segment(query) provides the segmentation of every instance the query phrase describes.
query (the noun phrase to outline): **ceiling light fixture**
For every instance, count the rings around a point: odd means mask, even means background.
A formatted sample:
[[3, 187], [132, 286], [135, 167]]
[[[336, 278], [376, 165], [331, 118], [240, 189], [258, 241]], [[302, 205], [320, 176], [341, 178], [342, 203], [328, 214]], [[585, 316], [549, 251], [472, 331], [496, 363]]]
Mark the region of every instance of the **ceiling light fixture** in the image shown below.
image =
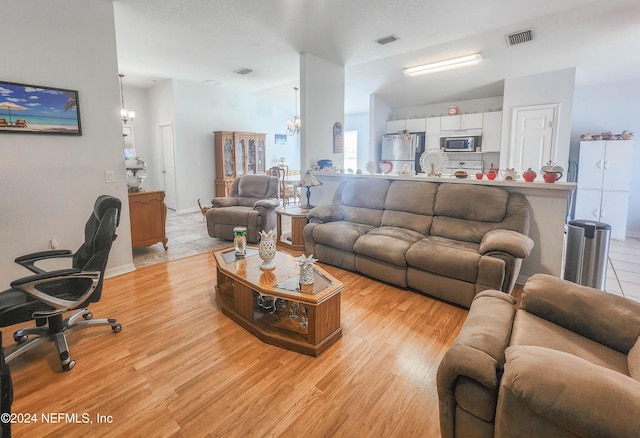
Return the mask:
[[286, 120], [286, 131], [289, 136], [293, 136], [294, 135], [299, 134], [301, 127], [301, 121], [297, 114], [297, 107], [298, 99], [297, 95], [299, 88], [294, 86], [295, 94], [295, 109], [296, 107], [294, 121]]
[[406, 68], [403, 70], [405, 75], [410, 76], [416, 76], [450, 70], [479, 64], [483, 60], [482, 53], [477, 53], [475, 54], [465, 56], [418, 66], [414, 67]]
[[119, 74], [120, 81], [121, 101], [121, 117], [125, 125], [130, 119], [132, 122], [135, 117], [135, 111], [130, 111], [125, 109], [124, 98], [122, 82], [122, 78], [124, 77], [124, 74]]

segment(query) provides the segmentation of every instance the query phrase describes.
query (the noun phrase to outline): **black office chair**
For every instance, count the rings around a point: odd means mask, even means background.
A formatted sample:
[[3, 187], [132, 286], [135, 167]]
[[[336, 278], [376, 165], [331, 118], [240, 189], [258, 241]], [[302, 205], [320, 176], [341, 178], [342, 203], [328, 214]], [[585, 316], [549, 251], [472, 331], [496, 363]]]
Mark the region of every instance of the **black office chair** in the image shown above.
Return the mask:
[[[93, 315], [86, 309], [90, 303], [99, 301], [108, 257], [119, 221], [122, 201], [114, 197], [103, 195], [96, 200], [93, 212], [85, 226], [85, 240], [75, 254], [68, 250], [55, 250], [39, 252], [18, 257], [15, 261], [36, 274], [11, 282], [11, 288], [0, 293], [0, 328], [31, 320], [36, 320], [36, 326], [17, 330], [13, 336], [16, 343], [6, 354], [6, 362], [10, 361], [44, 341], [55, 340], [63, 370], [70, 371], [75, 365], [75, 361], [70, 358], [65, 334], [67, 330], [97, 325], [110, 325], [114, 333], [120, 332], [121, 326], [116, 319], [92, 319]], [[36, 262], [55, 258], [72, 258], [72, 265], [70, 269], [46, 271], [36, 266]], [[63, 314], [70, 311], [77, 311], [64, 319]]]

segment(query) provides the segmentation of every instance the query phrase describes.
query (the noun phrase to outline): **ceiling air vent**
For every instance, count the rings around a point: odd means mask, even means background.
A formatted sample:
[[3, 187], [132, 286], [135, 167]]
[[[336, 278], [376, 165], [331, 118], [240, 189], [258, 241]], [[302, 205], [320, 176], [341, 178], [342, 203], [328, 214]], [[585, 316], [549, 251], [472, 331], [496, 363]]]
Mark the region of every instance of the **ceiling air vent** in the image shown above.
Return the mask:
[[376, 41], [378, 44], [383, 45], [396, 41], [399, 39], [397, 36], [393, 35], [389, 35], [389, 36], [384, 37], [377, 40]]
[[242, 68], [235, 71], [233, 72], [240, 75], [245, 75], [253, 72], [254, 71], [248, 68]]
[[515, 33], [509, 34], [505, 36], [508, 46], [511, 46], [527, 42], [532, 40], [533, 36], [532, 29], [521, 31]]

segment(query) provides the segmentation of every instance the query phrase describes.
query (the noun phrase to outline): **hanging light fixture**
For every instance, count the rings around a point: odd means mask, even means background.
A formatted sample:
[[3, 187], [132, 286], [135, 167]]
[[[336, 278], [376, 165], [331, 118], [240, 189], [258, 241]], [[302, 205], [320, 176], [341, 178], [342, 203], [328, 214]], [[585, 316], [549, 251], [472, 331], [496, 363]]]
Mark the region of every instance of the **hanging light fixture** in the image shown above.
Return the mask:
[[301, 121], [297, 113], [297, 106], [298, 100], [297, 93], [299, 89], [298, 87], [294, 87], [295, 93], [295, 108], [296, 108], [294, 121], [286, 120], [287, 134], [291, 136], [299, 134], [301, 127]]
[[124, 74], [119, 74], [120, 81], [121, 97], [121, 117], [124, 123], [126, 124], [130, 119], [132, 122], [135, 117], [135, 111], [130, 111], [125, 109], [124, 98], [122, 82], [122, 78], [124, 77]]

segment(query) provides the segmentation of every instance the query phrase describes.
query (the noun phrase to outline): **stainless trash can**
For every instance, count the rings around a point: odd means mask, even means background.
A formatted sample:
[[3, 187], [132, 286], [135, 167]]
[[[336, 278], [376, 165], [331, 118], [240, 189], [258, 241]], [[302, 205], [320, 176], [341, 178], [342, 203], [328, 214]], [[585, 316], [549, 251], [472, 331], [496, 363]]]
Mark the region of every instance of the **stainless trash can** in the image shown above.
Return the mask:
[[611, 229], [610, 225], [600, 222], [584, 220], [571, 220], [568, 225], [567, 232], [564, 273], [563, 278], [572, 282], [596, 288], [605, 291], [606, 273]]

